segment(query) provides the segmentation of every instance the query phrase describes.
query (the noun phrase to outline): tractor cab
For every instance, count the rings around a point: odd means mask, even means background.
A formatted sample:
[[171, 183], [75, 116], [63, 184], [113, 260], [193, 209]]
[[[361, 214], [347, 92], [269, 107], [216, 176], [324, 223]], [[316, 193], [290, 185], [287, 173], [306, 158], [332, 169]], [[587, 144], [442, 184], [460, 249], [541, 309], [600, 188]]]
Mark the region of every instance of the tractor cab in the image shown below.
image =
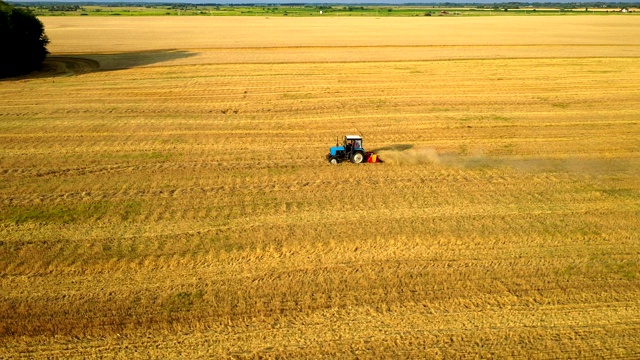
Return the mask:
[[372, 162], [369, 160], [372, 154], [373, 153], [368, 153], [364, 150], [362, 137], [358, 135], [345, 135], [341, 146], [337, 140], [336, 146], [330, 148], [330, 152], [327, 156], [328, 161], [333, 164], [337, 164], [346, 161], [350, 161], [353, 163]]
[[364, 151], [363, 147], [362, 146], [362, 137], [355, 135], [346, 135], [344, 138], [343, 144], [344, 148], [348, 150], [350, 149], [351, 151], [360, 150]]

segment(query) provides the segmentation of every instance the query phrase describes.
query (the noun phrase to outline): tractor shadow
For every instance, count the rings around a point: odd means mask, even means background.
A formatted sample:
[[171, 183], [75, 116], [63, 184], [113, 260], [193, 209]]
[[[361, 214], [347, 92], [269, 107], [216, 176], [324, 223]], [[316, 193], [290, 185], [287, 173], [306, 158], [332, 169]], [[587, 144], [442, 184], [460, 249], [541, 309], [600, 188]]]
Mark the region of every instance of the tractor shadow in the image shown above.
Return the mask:
[[164, 50], [162, 51], [150, 51], [100, 54], [57, 55], [49, 56], [44, 61], [40, 70], [21, 76], [3, 79], [5, 81], [44, 78], [64, 77], [84, 74], [94, 72], [101, 72], [128, 69], [146, 66], [188, 58], [198, 54], [193, 52], [178, 50]]

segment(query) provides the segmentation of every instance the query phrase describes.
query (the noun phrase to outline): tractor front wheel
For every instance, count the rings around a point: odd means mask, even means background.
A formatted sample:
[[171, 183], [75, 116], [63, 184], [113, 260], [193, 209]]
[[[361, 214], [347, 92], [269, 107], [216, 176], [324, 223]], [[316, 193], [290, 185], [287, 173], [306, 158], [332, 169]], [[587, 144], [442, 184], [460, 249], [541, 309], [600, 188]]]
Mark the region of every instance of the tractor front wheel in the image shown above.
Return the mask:
[[364, 158], [364, 154], [361, 152], [355, 152], [352, 156], [351, 161], [354, 163], [358, 164], [363, 162]]
[[335, 157], [331, 157], [329, 160], [330, 163], [335, 165], [339, 163], [338, 159]]

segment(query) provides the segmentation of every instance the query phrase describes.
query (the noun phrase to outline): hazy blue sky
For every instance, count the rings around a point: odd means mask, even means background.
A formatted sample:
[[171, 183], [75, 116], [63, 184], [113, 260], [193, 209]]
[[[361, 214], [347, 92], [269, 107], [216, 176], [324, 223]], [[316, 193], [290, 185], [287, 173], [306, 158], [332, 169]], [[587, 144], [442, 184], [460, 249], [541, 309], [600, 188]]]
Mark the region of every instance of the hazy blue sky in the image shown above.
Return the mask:
[[[38, 0], [10, 0], [6, 2], [13, 3], [18, 2], [22, 3], [35, 2], [62, 2], [67, 3], [80, 2], [85, 3], [90, 2], [107, 3], [111, 2], [124, 3], [131, 2], [142, 3], [146, 2], [155, 3], [173, 3], [214, 4], [245, 4], [250, 3], [263, 4], [285, 4], [289, 3], [322, 4], [394, 4], [417, 3], [419, 1], [405, 0], [346, 0], [331, 2], [333, 1], [321, 0], [282, 0], [278, 1], [268, 0], [246, 0], [242, 1], [216, 0], [128, 0]], [[493, 3], [516, 2], [516, 0], [512, 1], [473, 0], [464, 1], [462, 0], [447, 0], [445, 1], [428, 1], [428, 4], [445, 3], [443, 2], [454, 3]], [[531, 1], [531, 3], [542, 3], [546, 2], [561, 3], [580, 3], [577, 1], [568, 0], [548, 1], [543, 0], [539, 1]], [[616, 0], [603, 0], [598, 2], [621, 2]], [[589, 3], [589, 1], [583, 1], [583, 3]], [[640, 4], [640, 2], [635, 1], [634, 3]]]

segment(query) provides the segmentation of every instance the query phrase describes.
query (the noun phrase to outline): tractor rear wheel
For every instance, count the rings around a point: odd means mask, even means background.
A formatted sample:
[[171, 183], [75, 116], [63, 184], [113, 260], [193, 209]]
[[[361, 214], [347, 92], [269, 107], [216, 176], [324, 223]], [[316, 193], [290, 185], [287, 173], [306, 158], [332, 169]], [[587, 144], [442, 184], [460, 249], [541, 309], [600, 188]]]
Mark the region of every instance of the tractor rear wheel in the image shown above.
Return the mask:
[[364, 158], [364, 154], [361, 152], [355, 152], [352, 156], [351, 161], [354, 163], [358, 164], [363, 162]]

